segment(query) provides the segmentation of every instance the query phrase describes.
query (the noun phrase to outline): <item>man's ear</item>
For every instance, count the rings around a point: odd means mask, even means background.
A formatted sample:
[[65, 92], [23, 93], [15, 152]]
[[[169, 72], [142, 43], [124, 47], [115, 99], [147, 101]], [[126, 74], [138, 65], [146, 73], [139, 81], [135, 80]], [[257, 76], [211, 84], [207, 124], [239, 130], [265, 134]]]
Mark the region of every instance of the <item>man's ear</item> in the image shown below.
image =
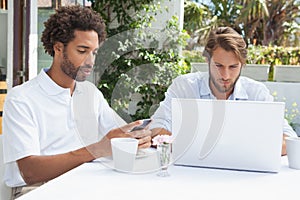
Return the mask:
[[54, 49], [53, 47], [55, 54], [62, 54], [64, 49], [64, 47], [63, 43], [59, 42], [56, 42], [54, 45]]

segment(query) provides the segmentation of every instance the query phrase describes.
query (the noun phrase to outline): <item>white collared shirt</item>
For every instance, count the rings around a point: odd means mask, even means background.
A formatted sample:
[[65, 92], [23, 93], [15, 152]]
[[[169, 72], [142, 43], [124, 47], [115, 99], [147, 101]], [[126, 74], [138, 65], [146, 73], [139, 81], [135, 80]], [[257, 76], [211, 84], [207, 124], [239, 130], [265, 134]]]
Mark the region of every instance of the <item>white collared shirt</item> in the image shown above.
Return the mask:
[[4, 161], [6, 165], [4, 180], [8, 186], [13, 187], [26, 185], [20, 174], [19, 170], [16, 163], [16, 160], [32, 155], [52, 155], [64, 153], [86, 146], [91, 143], [98, 141], [112, 129], [117, 128], [119, 124], [116, 119], [115, 113], [110, 107], [100, 91], [91, 83], [87, 81], [81, 82], [76, 82], [75, 90], [72, 96], [70, 94], [70, 89], [63, 88], [58, 85], [46, 74], [46, 70], [42, 70], [38, 76], [31, 80], [19, 86], [14, 87], [8, 94], [5, 101], [3, 116], [3, 139]]
[[[171, 118], [171, 104], [172, 98], [184, 98], [207, 99], [217, 99], [212, 93], [209, 86], [209, 76], [208, 72], [198, 72], [194, 73], [191, 73], [179, 76], [175, 78], [165, 94], [165, 99], [161, 102], [159, 107], [151, 118], [154, 119], [150, 126], [150, 129], [157, 128], [163, 128], [171, 132], [172, 128], [171, 125], [172, 123]], [[264, 84], [254, 80], [246, 77], [240, 76], [234, 87], [234, 92], [229, 96], [228, 100], [236, 100], [259, 101], [273, 101], [273, 97], [267, 88]], [[284, 122], [283, 133], [290, 136], [295, 136], [297, 135], [289, 125], [285, 119]]]

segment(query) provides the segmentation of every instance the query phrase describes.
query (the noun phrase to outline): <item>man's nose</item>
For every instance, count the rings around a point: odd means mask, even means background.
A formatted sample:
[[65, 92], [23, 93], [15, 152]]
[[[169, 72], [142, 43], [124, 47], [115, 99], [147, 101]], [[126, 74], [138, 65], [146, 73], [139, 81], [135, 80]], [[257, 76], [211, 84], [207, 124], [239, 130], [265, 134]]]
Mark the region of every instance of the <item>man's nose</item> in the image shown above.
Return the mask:
[[227, 80], [230, 78], [230, 73], [229, 69], [225, 68], [223, 70], [222, 68], [221, 75], [222, 79]]
[[96, 55], [95, 54], [91, 52], [90, 55], [89, 53], [85, 60], [84, 64], [90, 66], [94, 66], [95, 62]]

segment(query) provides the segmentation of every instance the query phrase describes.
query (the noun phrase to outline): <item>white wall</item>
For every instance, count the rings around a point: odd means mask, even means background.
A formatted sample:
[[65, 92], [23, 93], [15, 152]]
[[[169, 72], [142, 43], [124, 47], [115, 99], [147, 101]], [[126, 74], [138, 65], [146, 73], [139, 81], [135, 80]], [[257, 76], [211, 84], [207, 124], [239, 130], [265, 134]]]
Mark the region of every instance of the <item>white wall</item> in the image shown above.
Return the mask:
[[[161, 7], [163, 12], [161, 14], [159, 11], [156, 17], [157, 20], [151, 24], [154, 29], [160, 29], [164, 27], [167, 20], [171, 19], [174, 15], [178, 17], [179, 21], [180, 28], [183, 28], [184, 9], [184, 0], [163, 0], [162, 3]], [[168, 8], [168, 12], [164, 10], [166, 6]]]
[[37, 0], [31, 0], [31, 7], [30, 24], [29, 43], [29, 79], [31, 79], [35, 77], [37, 75], [38, 71], [38, 39], [39, 41], [38, 34], [38, 15]]

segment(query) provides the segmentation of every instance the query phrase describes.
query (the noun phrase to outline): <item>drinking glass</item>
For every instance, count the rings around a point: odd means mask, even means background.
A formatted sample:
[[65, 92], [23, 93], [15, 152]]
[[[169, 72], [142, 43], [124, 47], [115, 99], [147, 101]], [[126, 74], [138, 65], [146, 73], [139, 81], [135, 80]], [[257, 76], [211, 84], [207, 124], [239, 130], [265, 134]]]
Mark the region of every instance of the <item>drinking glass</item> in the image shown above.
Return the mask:
[[168, 172], [168, 168], [171, 158], [171, 151], [172, 147], [171, 143], [165, 143], [161, 144], [158, 144], [157, 146], [158, 156], [159, 154], [160, 168], [161, 168], [158, 174], [157, 175], [162, 177], [166, 177], [170, 175]]

